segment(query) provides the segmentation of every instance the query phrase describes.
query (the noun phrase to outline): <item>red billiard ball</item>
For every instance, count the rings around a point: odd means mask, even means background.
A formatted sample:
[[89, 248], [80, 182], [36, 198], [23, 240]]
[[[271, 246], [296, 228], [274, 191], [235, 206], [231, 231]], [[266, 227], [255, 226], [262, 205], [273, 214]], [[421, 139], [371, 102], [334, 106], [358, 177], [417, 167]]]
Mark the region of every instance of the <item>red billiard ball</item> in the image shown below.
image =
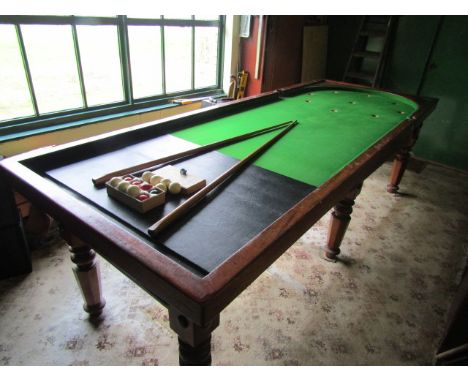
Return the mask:
[[139, 179], [135, 179], [137, 180], [134, 180], [130, 183], [133, 185], [139, 185], [143, 183], [143, 181]]
[[128, 181], [132, 181], [134, 179], [133, 176], [128, 175], [124, 177], [123, 180]]
[[144, 201], [148, 199], [149, 199], [150, 196], [147, 194], [141, 194], [137, 196], [137, 199], [143, 202]]
[[151, 184], [145, 183], [141, 183], [143, 184], [139, 184], [141, 185], [139, 186], [141, 190], [149, 191], [153, 186]]

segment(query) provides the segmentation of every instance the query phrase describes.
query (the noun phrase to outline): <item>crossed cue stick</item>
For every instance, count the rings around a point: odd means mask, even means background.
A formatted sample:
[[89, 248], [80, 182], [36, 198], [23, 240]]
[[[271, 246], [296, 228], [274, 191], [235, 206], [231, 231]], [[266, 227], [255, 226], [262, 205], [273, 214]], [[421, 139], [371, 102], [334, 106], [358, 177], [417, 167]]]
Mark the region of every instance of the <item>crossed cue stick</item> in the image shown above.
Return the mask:
[[245, 166], [250, 161], [255, 157], [265, 151], [282, 137], [296, 125], [297, 121], [287, 123], [281, 132], [254, 151], [242, 160], [234, 165], [214, 180], [201, 189], [172, 211], [148, 228], [148, 233], [154, 237], [165, 228], [180, 217], [184, 215], [188, 210], [192, 208], [202, 200], [207, 194]]
[[91, 179], [96, 187], [101, 187], [109, 180], [113, 177], [124, 175], [134, 172], [145, 170], [158, 165], [175, 160], [197, 155], [218, 148], [255, 137], [270, 132], [283, 129], [280, 133], [276, 135], [239, 162], [235, 164], [214, 180], [201, 189], [169, 213], [148, 228], [148, 233], [154, 237], [165, 228], [173, 222], [185, 214], [189, 210], [199, 203], [208, 193], [221, 184], [234, 174], [238, 172], [254, 158], [265, 151], [297, 125], [298, 121], [289, 121], [280, 124], [257, 130], [248, 133], [212, 143], [192, 149], [167, 156], [133, 166], [114, 171], [99, 177]]
[[120, 176], [144, 170], [175, 160], [197, 155], [225, 146], [260, 135], [286, 127], [289, 124], [293, 121], [289, 121], [280, 124], [257, 130], [241, 135], [233, 137], [195, 148], [146, 162], [136, 165], [120, 169], [92, 179], [92, 181], [97, 188], [104, 186], [107, 181], [114, 177]]

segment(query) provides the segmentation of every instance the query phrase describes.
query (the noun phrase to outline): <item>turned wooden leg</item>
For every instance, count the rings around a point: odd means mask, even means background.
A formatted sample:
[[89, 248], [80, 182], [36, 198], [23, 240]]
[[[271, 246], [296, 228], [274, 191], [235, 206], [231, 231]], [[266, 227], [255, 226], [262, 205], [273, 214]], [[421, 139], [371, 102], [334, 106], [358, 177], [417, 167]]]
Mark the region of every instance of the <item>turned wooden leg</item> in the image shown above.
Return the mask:
[[396, 194], [398, 192], [400, 183], [407, 167], [408, 162], [410, 158], [410, 151], [417, 141], [422, 125], [418, 125], [418, 126], [414, 128], [413, 133], [408, 142], [406, 146], [401, 149], [399, 153], [397, 153], [394, 159], [390, 176], [389, 182], [387, 186], [387, 192]]
[[211, 354], [211, 334], [205, 341], [200, 343], [194, 347], [186, 343], [179, 338], [178, 340], [179, 344], [179, 366], [210, 366], [212, 361]]
[[192, 322], [182, 314], [175, 309], [171, 308], [169, 309], [170, 327], [178, 334], [179, 350], [179, 364], [182, 366], [207, 366], [211, 365], [211, 333], [219, 324], [219, 315], [207, 323], [203, 326], [200, 326]]
[[355, 199], [359, 194], [361, 190], [362, 184], [348, 193], [345, 198], [338, 203], [334, 208], [334, 210], [331, 215], [331, 221], [330, 221], [327, 239], [327, 243], [325, 249], [325, 259], [333, 262], [337, 260], [337, 257], [340, 252], [340, 247], [351, 218], [352, 208]]
[[73, 270], [84, 299], [83, 309], [93, 317], [98, 317], [102, 312], [105, 305], [105, 301], [102, 295], [101, 281], [100, 278], [99, 264], [97, 261], [95, 252], [85, 243], [72, 234], [62, 231], [62, 236], [68, 244], [71, 255], [71, 259], [74, 264]]
[[400, 183], [407, 166], [409, 158], [410, 158], [409, 149], [405, 147], [401, 152], [397, 154], [393, 162], [389, 183], [387, 186], [387, 191], [390, 193], [397, 193], [399, 188]]

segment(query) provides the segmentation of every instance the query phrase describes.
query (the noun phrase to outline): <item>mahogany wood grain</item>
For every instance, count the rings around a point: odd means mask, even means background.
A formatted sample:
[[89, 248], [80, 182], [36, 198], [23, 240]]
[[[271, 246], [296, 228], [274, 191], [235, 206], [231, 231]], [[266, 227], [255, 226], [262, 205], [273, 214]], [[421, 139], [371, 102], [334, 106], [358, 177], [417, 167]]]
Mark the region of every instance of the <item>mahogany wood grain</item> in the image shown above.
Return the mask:
[[340, 253], [340, 247], [348, 226], [351, 220], [351, 216], [355, 199], [359, 194], [363, 185], [361, 184], [352, 190], [334, 207], [334, 211], [332, 212], [327, 237], [327, 242], [325, 248], [325, 260], [336, 261], [337, 257]]
[[174, 307], [169, 307], [169, 315], [170, 327], [178, 334], [179, 352], [179, 362], [181, 366], [211, 365], [211, 333], [219, 324], [219, 314], [214, 316], [211, 320], [207, 321], [203, 326], [198, 325], [193, 322]]
[[[245, 272], [244, 268], [252, 264], [258, 259], [269, 258], [262, 252], [268, 252], [269, 242], [256, 250], [250, 242], [228, 260], [204, 278], [200, 278], [171, 260], [121, 226], [103, 216], [99, 211], [71, 196], [55, 184], [43, 178], [20, 163], [23, 160], [30, 160], [45, 153], [59, 150], [59, 148], [48, 148], [2, 161], [2, 166], [10, 178], [11, 183], [26, 194], [31, 195], [30, 199], [49, 208], [62, 221], [66, 221], [78, 231], [91, 243], [93, 247], [104, 254], [111, 252], [115, 255], [106, 257], [119, 268], [124, 269], [128, 268], [127, 273], [152, 294], [164, 300], [170, 296], [190, 301], [197, 301], [197, 304], [188, 304], [186, 311], [199, 323], [203, 321], [200, 304], [205, 304], [222, 290], [227, 296], [231, 286], [226, 284], [226, 280], [236, 278]], [[267, 231], [277, 235], [278, 243], [282, 241], [283, 236], [288, 239], [292, 231], [286, 228], [282, 231], [277, 227], [290, 218], [293, 210], [297, 216], [291, 223], [300, 225], [301, 219], [307, 223], [296, 232], [304, 231], [341, 199], [339, 195], [361, 180], [365, 178], [391, 155], [398, 150], [414, 121], [407, 120], [382, 139], [317, 190], [285, 215], [283, 219], [274, 223]], [[420, 99], [420, 107], [415, 116], [415, 120], [425, 117], [435, 106], [434, 100]], [[320, 81], [312, 84], [318, 86], [349, 85], [330, 81]], [[246, 280], [250, 283], [254, 279], [246, 275]], [[79, 146], [81, 142], [75, 142], [72, 146]], [[237, 288], [232, 287], [233, 294], [237, 292]], [[238, 102], [250, 102], [247, 98]], [[299, 237], [301, 233], [290, 236]], [[232, 111], [225, 108], [226, 113]], [[271, 100], [271, 93], [267, 97]], [[99, 139], [109, 138], [104, 136]]]
[[387, 191], [390, 193], [397, 193], [399, 189], [399, 185], [406, 169], [410, 156], [409, 151], [405, 148], [398, 153], [396, 155], [393, 162], [390, 176], [388, 185], [387, 186]]
[[203, 342], [194, 347], [186, 343], [179, 338], [178, 337], [179, 349], [179, 366], [210, 366], [212, 362], [211, 351], [211, 334]]
[[387, 186], [387, 191], [390, 193], [398, 193], [400, 183], [402, 179], [410, 158], [410, 151], [417, 141], [419, 134], [422, 125], [420, 124], [414, 128], [413, 133], [409, 140], [407, 144], [400, 149], [400, 150], [395, 156], [392, 167], [388, 185]]
[[74, 264], [73, 271], [85, 302], [83, 306], [84, 310], [89, 313], [91, 317], [98, 317], [102, 312], [105, 305], [105, 301], [102, 295], [102, 291], [99, 266], [95, 252], [84, 242], [69, 232], [62, 230], [61, 233], [62, 238], [68, 243], [71, 254], [71, 259]]
[[[70, 156], [89, 144], [97, 147], [101, 142], [109, 143], [128, 139], [134, 134], [147, 134], [175, 129], [185, 126], [277, 100], [284, 94], [301, 89], [297, 87], [275, 92], [253, 98], [236, 101], [234, 105], [209, 108], [180, 118], [168, 119], [124, 131], [84, 140], [59, 147], [53, 147], [6, 159], [0, 162], [0, 169], [10, 185], [60, 222], [77, 237], [86, 238], [86, 242], [100, 254], [168, 308], [172, 327], [177, 333], [182, 342], [182, 358], [191, 363], [190, 349], [184, 345], [191, 346], [199, 356], [197, 363], [208, 362], [207, 349], [210, 334], [219, 322], [219, 313], [318, 220], [334, 206], [347, 197], [349, 191], [361, 183], [384, 162], [407, 146], [417, 128], [436, 106], [436, 100], [423, 97], [408, 97], [420, 105], [411, 119], [405, 120], [334, 176], [318, 187], [207, 275], [201, 277], [157, 250], [152, 242], [131, 231], [125, 226], [110, 218], [100, 210], [79, 198], [34, 170], [36, 164], [44, 159], [44, 155], [52, 152]], [[320, 81], [303, 87], [305, 91], [323, 86], [337, 86], [356, 87], [349, 84], [331, 81]], [[85, 257], [92, 257], [89, 248], [81, 246]], [[100, 297], [92, 297], [90, 305], [99, 305]]]
[[[156, 250], [123, 227], [110, 220], [94, 208], [73, 197], [55, 184], [45, 179], [23, 165], [20, 161], [31, 160], [45, 153], [60, 150], [56, 147], [44, 149], [5, 160], [1, 163], [12, 184], [35, 202], [47, 208], [53, 216], [71, 226], [107, 259], [155, 297], [166, 303], [170, 301], [181, 306], [181, 310], [195, 322], [201, 324], [208, 318], [218, 313], [238, 294], [271, 264], [276, 258], [317, 220], [342, 198], [348, 189], [364, 179], [402, 146], [412, 128], [413, 120], [407, 120], [378, 142], [291, 210], [262, 233], [269, 236], [259, 244], [255, 238], [225, 262], [204, 278], [200, 278]], [[435, 106], [434, 99], [419, 99], [420, 107], [413, 119], [418, 120], [426, 117]], [[311, 84], [315, 86], [348, 85], [330, 81], [320, 81]], [[114, 137], [103, 136], [92, 141]], [[80, 142], [74, 142], [73, 146], [79, 147]], [[237, 102], [249, 102], [248, 98]], [[283, 225], [290, 220], [290, 226]], [[268, 99], [272, 98], [272, 94], [267, 94]], [[232, 111], [226, 107], [225, 112]]]

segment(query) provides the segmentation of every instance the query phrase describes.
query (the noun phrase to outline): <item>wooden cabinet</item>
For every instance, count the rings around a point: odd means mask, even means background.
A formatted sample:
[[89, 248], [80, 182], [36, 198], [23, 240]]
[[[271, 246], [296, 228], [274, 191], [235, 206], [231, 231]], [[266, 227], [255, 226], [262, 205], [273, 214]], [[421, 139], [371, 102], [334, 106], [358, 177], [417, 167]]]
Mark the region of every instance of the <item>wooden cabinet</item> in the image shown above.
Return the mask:
[[303, 75], [303, 62], [316, 68], [308, 68], [317, 74], [317, 68], [324, 73], [321, 77], [325, 77], [325, 67], [327, 48], [325, 18], [310, 16], [252, 16], [250, 34], [248, 38], [241, 38], [241, 51], [240, 68], [249, 72], [249, 80], [246, 95], [249, 96], [300, 83], [305, 75], [310, 77], [307, 69]]

